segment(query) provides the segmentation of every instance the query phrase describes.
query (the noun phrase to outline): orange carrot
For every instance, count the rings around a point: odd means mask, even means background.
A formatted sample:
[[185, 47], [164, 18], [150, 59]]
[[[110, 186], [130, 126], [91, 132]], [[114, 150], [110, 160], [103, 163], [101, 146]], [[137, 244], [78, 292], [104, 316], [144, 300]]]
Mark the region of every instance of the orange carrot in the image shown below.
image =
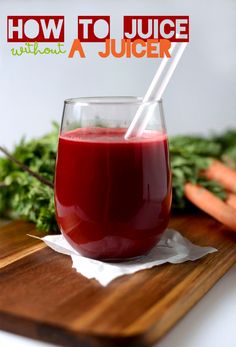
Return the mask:
[[191, 183], [187, 183], [184, 188], [185, 194], [188, 200], [199, 208], [213, 217], [217, 220], [236, 232], [236, 211], [233, 207], [228, 205], [217, 197], [212, 193], [206, 189], [200, 186]]
[[235, 209], [236, 209], [236, 194], [228, 193], [227, 196], [226, 202], [227, 204]]
[[217, 182], [223, 186], [226, 190], [236, 193], [236, 172], [217, 160], [213, 160], [211, 166], [210, 164], [209, 168], [203, 171], [202, 174], [210, 180], [213, 180]]

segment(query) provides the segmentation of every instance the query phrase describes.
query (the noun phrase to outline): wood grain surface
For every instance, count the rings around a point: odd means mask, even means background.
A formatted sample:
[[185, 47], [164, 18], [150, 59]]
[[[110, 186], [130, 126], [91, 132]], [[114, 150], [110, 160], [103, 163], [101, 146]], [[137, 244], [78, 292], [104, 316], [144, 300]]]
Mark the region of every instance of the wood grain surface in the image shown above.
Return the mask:
[[34, 225], [20, 221], [13, 222], [0, 226], [0, 329], [12, 332], [65, 346], [75, 347], [82, 346], [88, 347], [109, 346], [150, 346], [159, 339], [197, 302], [236, 261], [236, 235], [228, 231], [217, 222], [203, 214], [197, 215], [181, 215], [173, 217], [170, 224], [193, 242], [200, 245], [210, 245], [216, 247], [219, 251], [197, 261], [184, 263], [175, 265], [169, 264], [138, 272], [132, 275], [122, 277], [115, 280], [107, 287], [103, 288], [94, 280], [89, 280], [77, 273], [71, 267], [71, 261], [69, 257], [56, 253], [44, 245], [41, 241], [28, 237], [27, 234], [42, 235], [35, 230]]

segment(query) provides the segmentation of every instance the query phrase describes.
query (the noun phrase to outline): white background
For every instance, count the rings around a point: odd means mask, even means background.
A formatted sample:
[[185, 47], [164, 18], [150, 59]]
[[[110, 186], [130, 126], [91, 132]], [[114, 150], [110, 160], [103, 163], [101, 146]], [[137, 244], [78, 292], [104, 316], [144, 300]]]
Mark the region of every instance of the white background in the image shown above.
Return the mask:
[[[24, 134], [30, 137], [42, 134], [50, 129], [50, 122], [54, 119], [60, 121], [64, 99], [70, 97], [101, 95], [144, 95], [158, 64], [157, 59], [100, 59], [97, 55], [98, 46], [87, 46], [87, 59], [82, 60], [78, 58], [70, 60], [64, 56], [32, 56], [14, 57], [10, 56], [10, 49], [16, 44], [6, 44], [6, 15], [66, 15], [66, 47], [69, 51], [70, 45], [76, 34], [76, 15], [110, 15], [112, 23], [111, 36], [116, 37], [120, 36], [123, 15], [190, 15], [191, 27], [191, 42], [165, 94], [164, 101], [168, 129], [170, 134], [183, 133], [205, 133], [236, 127], [235, 111], [236, 107], [236, 45], [235, 41], [236, 25], [236, 2], [232, 0], [159, 0], [89, 0], [85, 1], [79, 0], [37, 0], [0, 0], [0, 144], [10, 147]], [[171, 347], [175, 346], [188, 347], [231, 347], [235, 347], [236, 295], [235, 284], [236, 268], [234, 267], [180, 323], [159, 343], [157, 347]], [[9, 347], [40, 347], [44, 345], [0, 332], [0, 346]]]
[[0, 138], [0, 143], [11, 147], [24, 133], [29, 137], [42, 134], [50, 129], [50, 122], [54, 119], [60, 121], [64, 99], [70, 97], [102, 95], [144, 95], [158, 65], [158, 59], [119, 59], [113, 58], [101, 59], [96, 52], [103, 46], [96, 44], [86, 44], [87, 59], [69, 59], [65, 56], [32, 56], [12, 57], [9, 50], [17, 44], [6, 44], [6, 15], [64, 15], [66, 22], [66, 47], [68, 51], [77, 31], [76, 15], [110, 15], [112, 24], [111, 37], [120, 37], [122, 28], [122, 15], [190, 15], [191, 42], [164, 96], [165, 108], [168, 129], [170, 134], [189, 132], [207, 132], [236, 126], [235, 112], [236, 108], [236, 45], [235, 41], [236, 25], [236, 2], [232, 0], [159, 0], [86, 0], [49, 0], [0, 0]]

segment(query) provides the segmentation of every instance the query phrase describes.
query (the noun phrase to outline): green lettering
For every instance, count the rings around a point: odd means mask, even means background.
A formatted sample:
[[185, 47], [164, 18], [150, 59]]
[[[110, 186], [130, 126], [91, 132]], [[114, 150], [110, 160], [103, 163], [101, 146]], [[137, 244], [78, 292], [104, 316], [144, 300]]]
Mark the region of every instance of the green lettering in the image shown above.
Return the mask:
[[67, 50], [63, 50], [64, 46], [64, 44], [62, 43], [57, 43], [57, 48], [54, 49], [49, 47], [45, 47], [44, 49], [39, 49], [39, 45], [38, 42], [30, 43], [31, 42], [27, 42], [23, 44], [25, 45], [24, 46], [20, 46], [17, 50], [17, 48], [12, 48], [11, 50], [11, 54], [14, 56], [20, 56], [24, 54], [39, 55], [37, 54], [43, 55], [54, 54], [58, 55], [59, 54], [65, 54]]

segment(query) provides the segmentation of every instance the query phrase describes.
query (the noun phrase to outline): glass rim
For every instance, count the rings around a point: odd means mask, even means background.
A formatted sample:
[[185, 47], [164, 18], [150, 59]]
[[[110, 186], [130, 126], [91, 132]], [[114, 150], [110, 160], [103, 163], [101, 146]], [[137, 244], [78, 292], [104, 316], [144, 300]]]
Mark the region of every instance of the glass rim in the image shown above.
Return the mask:
[[142, 97], [130, 96], [96, 96], [94, 97], [85, 97], [69, 98], [64, 100], [64, 104], [66, 105], [71, 104], [78, 104], [82, 106], [97, 105], [139, 105], [143, 104], [147, 105], [156, 104], [162, 104], [162, 99], [158, 100], [154, 99], [146, 102], [143, 102], [143, 98]]

